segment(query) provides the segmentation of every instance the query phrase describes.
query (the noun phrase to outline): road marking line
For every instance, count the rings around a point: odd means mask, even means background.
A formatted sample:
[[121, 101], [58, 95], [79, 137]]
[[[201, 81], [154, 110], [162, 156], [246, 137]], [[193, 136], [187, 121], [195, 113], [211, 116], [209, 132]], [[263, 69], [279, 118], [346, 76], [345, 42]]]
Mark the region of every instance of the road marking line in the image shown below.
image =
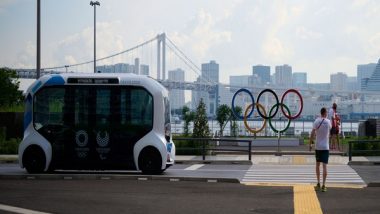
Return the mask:
[[169, 181], [173, 182], [177, 182], [181, 180], [177, 178], [170, 178]]
[[99, 179], [104, 180], [110, 180], [112, 178], [108, 177], [102, 177]]
[[0, 205], [0, 210], [6, 211], [9, 212], [18, 213], [25, 214], [23, 213], [34, 214], [48, 214], [50, 213], [36, 211], [22, 208], [12, 206], [1, 204]]
[[294, 213], [297, 214], [305, 213], [312, 214], [321, 214], [323, 213], [318, 199], [313, 186], [311, 185], [296, 185], [293, 187], [294, 195]]
[[[264, 182], [256, 181], [254, 182], [248, 181], [244, 182], [241, 182], [241, 184], [249, 186], [275, 186], [292, 187], [296, 185], [305, 185], [309, 184], [312, 185], [316, 182], [303, 182], [305, 183], [295, 182], [285, 183], [277, 182], [271, 183], [273, 182], [268, 182], [262, 181]], [[366, 185], [356, 184], [342, 184], [336, 183], [334, 184], [328, 184], [327, 187], [336, 188], [342, 188], [357, 189], [361, 189], [366, 187]]]
[[218, 181], [214, 179], [208, 179], [207, 182], [210, 183], [217, 183]]
[[293, 164], [302, 165], [306, 164], [306, 158], [303, 156], [294, 156], [293, 159]]
[[143, 178], [145, 177], [141, 178], [138, 178], [139, 181], [147, 181], [149, 179], [147, 178]]
[[204, 164], [195, 164], [191, 166], [184, 169], [185, 170], [196, 170], [204, 166]]

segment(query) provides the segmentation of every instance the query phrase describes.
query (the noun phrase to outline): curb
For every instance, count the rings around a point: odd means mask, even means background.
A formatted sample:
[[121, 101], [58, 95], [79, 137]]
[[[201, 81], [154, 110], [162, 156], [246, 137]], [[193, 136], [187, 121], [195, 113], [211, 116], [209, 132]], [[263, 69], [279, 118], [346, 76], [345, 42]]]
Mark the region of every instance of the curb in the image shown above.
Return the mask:
[[378, 161], [351, 161], [347, 164], [350, 165], [380, 165], [380, 162]]
[[367, 185], [367, 187], [380, 187], [380, 181], [376, 181], [378, 182], [369, 182]]
[[34, 175], [30, 174], [31, 175], [0, 175], [0, 180], [127, 180], [146, 181], [150, 181], [154, 180], [161, 181], [177, 182], [184, 181], [200, 182], [217, 183], [240, 183], [239, 179], [231, 178], [208, 178], [186, 177], [167, 177], [163, 176], [143, 175], [111, 175], [87, 174], [83, 175], [73, 174], [38, 174]]
[[246, 160], [236, 160], [238, 161], [233, 160], [229, 161], [221, 160], [177, 160], [176, 159], [175, 164], [205, 164], [222, 165], [231, 165], [229, 164], [238, 165], [252, 165], [252, 161]]
[[6, 159], [4, 160], [0, 160], [0, 164], [14, 164], [12, 163], [17, 164], [19, 163], [18, 159], [14, 160], [10, 159]]

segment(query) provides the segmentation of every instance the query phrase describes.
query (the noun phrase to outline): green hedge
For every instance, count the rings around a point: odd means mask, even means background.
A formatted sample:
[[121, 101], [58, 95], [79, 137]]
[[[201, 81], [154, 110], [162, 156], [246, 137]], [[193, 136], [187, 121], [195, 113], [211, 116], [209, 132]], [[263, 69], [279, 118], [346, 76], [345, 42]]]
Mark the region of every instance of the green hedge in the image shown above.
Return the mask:
[[[376, 156], [380, 155], [380, 152], [375, 152], [371, 151], [365, 152], [355, 152], [355, 150], [380, 150], [380, 142], [377, 142], [379, 143], [371, 142], [365, 142], [361, 143], [353, 143], [352, 154], [352, 155], [357, 156]], [[378, 136], [377, 138], [371, 137], [357, 137], [353, 138], [347, 140], [349, 141], [360, 140], [378, 140], [380, 141], [380, 139]]]
[[0, 127], [0, 154], [17, 154], [18, 152], [18, 147], [21, 141], [21, 139], [17, 138], [12, 138], [8, 140], [6, 140], [6, 130], [4, 127]]
[[[176, 155], [202, 155], [202, 142], [197, 141], [185, 140], [176, 140], [176, 137], [180, 138], [184, 138], [186, 137], [190, 138], [189, 136], [179, 135], [175, 135], [177, 136], [173, 138], [173, 142], [175, 143], [176, 149]], [[206, 149], [211, 147], [210, 146], [206, 144], [205, 147]], [[211, 152], [206, 151], [206, 154], [208, 154]]]

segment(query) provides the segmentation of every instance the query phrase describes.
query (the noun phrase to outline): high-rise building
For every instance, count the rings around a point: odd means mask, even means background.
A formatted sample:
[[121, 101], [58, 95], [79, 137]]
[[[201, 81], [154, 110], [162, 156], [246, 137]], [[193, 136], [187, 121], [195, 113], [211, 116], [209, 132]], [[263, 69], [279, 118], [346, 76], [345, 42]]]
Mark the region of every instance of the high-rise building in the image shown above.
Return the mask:
[[237, 76], [230, 76], [230, 85], [235, 86], [247, 87], [251, 85], [252, 77], [251, 75], [241, 75]]
[[147, 65], [141, 64], [140, 67], [140, 74], [143, 75], [147, 75], [148, 77], [149, 73], [149, 65]]
[[368, 91], [380, 91], [380, 59], [379, 59], [377, 64], [372, 75], [371, 76], [366, 82], [366, 85], [365, 90]]
[[307, 86], [307, 73], [303, 72], [294, 72], [293, 75], [292, 81], [293, 87], [300, 88], [306, 88]]
[[[202, 99], [206, 106], [206, 113], [210, 116], [215, 116], [217, 105], [218, 107], [218, 89], [216, 89], [216, 91], [211, 93], [204, 91], [192, 91], [192, 107], [194, 110], [198, 106], [201, 99]], [[208, 63], [206, 63], [202, 64], [202, 72], [200, 78], [199, 76], [196, 82], [203, 83], [213, 84], [217, 85], [219, 82], [219, 64], [218, 64], [213, 60], [212, 60]]]
[[206, 81], [208, 81], [214, 83], [219, 83], [219, 64], [218, 64], [213, 60], [212, 59], [209, 63], [205, 63], [201, 65], [201, 70], [202, 74], [201, 78]]
[[[185, 104], [185, 92], [184, 90], [176, 89], [171, 89], [169, 92], [170, 101], [171, 105], [171, 109], [181, 109]], [[178, 69], [168, 71], [168, 78], [170, 81], [183, 82], [185, 81], [185, 73], [182, 69], [178, 68]]]
[[262, 86], [263, 85], [267, 84], [271, 82], [270, 70], [270, 66], [260, 65], [254, 65], [256, 66], [252, 66], [252, 75], [255, 76], [256, 74], [259, 79], [258, 83], [259, 82]]
[[362, 83], [364, 84], [366, 83], [365, 79], [363, 83], [363, 79], [368, 78], [370, 78], [374, 71], [376, 67], [376, 63], [368, 63], [370, 64], [365, 64], [357, 65], [357, 81], [359, 89], [365, 89], [366, 87], [366, 85], [362, 85]]
[[347, 78], [348, 80], [347, 74], [340, 72], [338, 72], [338, 73], [330, 75], [330, 89], [334, 91], [338, 91], [347, 90]]
[[352, 91], [357, 91], [359, 88], [357, 78], [356, 76], [348, 76], [347, 81], [347, 90]]
[[292, 67], [286, 64], [283, 64], [285, 65], [275, 67], [275, 73], [274, 75], [275, 85], [279, 87], [283, 87], [287, 88], [292, 87]]

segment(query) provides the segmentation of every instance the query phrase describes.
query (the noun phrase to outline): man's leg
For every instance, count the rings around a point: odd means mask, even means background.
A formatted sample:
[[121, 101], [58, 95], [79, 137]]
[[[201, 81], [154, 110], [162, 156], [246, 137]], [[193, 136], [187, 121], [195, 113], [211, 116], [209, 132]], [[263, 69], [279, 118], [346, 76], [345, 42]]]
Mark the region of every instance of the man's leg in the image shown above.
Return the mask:
[[323, 163], [323, 186], [325, 186], [325, 184], [327, 176], [327, 164], [325, 163]]
[[317, 181], [319, 185], [320, 183], [320, 162], [316, 162], [316, 171]]
[[334, 149], [335, 151], [336, 145], [336, 141], [337, 137], [336, 134], [333, 134], [331, 138], [332, 138], [332, 149]]

